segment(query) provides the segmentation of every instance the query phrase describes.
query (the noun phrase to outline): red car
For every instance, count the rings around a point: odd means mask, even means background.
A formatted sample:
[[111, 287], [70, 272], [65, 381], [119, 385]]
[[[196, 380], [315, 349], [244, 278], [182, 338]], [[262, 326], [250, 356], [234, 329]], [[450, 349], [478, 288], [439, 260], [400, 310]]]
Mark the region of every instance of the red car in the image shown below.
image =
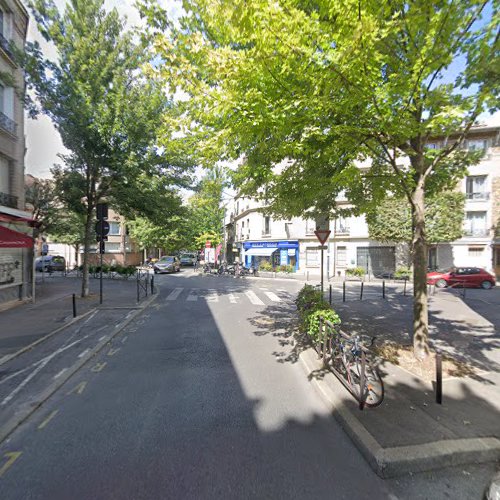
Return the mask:
[[485, 270], [480, 268], [470, 267], [457, 267], [444, 271], [439, 271], [429, 272], [427, 275], [427, 284], [434, 285], [439, 288], [443, 288], [447, 286], [456, 287], [480, 287], [484, 289], [489, 289], [495, 286], [496, 278]]

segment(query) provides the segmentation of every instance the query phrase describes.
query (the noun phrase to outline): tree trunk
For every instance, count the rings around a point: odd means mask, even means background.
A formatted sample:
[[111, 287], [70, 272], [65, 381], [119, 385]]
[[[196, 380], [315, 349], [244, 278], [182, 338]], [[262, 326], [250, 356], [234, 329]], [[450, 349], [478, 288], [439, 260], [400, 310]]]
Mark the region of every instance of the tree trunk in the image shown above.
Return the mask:
[[90, 247], [92, 236], [93, 209], [91, 204], [89, 204], [87, 210], [85, 224], [84, 252], [83, 257], [83, 266], [82, 287], [82, 291], [81, 296], [86, 298], [89, 294], [89, 263]]
[[428, 253], [425, 234], [425, 193], [423, 180], [420, 180], [417, 185], [412, 194], [413, 249], [414, 292], [413, 309], [413, 345], [415, 357], [422, 359], [428, 356], [429, 352], [428, 339], [428, 313], [427, 290], [427, 267]]

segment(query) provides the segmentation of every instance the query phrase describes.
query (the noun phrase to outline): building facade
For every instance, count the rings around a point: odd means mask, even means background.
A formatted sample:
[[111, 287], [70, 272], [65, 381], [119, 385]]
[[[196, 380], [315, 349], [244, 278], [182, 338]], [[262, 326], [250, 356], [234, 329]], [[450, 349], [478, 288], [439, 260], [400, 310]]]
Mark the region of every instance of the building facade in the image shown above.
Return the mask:
[[30, 290], [33, 250], [33, 244], [30, 214], [25, 211], [24, 182], [24, 160], [25, 150], [23, 97], [25, 88], [23, 71], [16, 61], [13, 53], [12, 46], [22, 49], [25, 43], [29, 18], [28, 13], [19, 0], [0, 0], [0, 307], [13, 301], [25, 298], [30, 294]]
[[[481, 162], [470, 168], [468, 174], [457, 188], [466, 195], [464, 219], [464, 236], [457, 241], [435, 245], [429, 247], [429, 267], [442, 269], [454, 266], [482, 267], [500, 277], [500, 126], [486, 123], [472, 128], [463, 147], [472, 150], [480, 150], [484, 153]], [[227, 246], [229, 260], [236, 255], [244, 264], [258, 266], [263, 259], [271, 262], [275, 268], [283, 264], [292, 265], [296, 272], [318, 274], [321, 270], [321, 251], [314, 231], [316, 227], [315, 221], [298, 218], [287, 220], [274, 220], [265, 213], [265, 207], [252, 199], [236, 197], [234, 201], [234, 209], [225, 227], [230, 229], [230, 240]], [[324, 274], [329, 277], [342, 277], [349, 268], [362, 267], [366, 273], [378, 277], [390, 276], [399, 267], [409, 267], [411, 263], [408, 245], [399, 243], [382, 243], [370, 239], [367, 224], [363, 216], [338, 217], [330, 221], [331, 232], [324, 255]], [[339, 206], [350, 204], [345, 197], [339, 196], [337, 202]], [[438, 140], [428, 147], [441, 147]]]

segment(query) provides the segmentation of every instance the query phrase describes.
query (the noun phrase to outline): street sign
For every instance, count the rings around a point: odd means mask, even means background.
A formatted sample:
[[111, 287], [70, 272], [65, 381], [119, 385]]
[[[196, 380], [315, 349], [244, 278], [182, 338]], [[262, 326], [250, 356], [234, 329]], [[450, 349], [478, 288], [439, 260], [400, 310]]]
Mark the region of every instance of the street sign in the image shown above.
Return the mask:
[[[104, 254], [105, 252], [105, 242], [103, 241], [99, 241], [99, 245], [98, 252], [100, 254]], [[101, 268], [102, 270], [102, 265]]]
[[316, 230], [314, 232], [317, 238], [322, 245], [324, 245], [331, 233], [331, 231], [329, 230]]
[[108, 205], [104, 203], [98, 203], [96, 207], [96, 215], [98, 220], [104, 220], [108, 218]]
[[206, 241], [205, 246], [205, 248], [211, 248], [211, 243], [210, 241]]
[[106, 236], [109, 234], [110, 226], [109, 222], [102, 220], [104, 221], [98, 221], [95, 226], [95, 231], [98, 236]]

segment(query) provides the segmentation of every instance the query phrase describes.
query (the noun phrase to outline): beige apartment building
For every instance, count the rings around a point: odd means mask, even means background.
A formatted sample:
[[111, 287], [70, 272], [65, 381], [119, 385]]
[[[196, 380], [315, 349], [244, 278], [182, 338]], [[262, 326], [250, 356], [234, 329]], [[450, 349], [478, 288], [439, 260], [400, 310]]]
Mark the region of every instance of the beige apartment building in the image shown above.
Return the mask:
[[25, 43], [29, 16], [20, 0], [0, 0], [0, 309], [7, 303], [27, 297], [30, 292], [33, 244], [30, 214], [25, 211], [24, 180], [24, 160], [25, 150], [23, 97], [25, 88], [23, 71], [15, 60], [12, 47], [23, 48]]

